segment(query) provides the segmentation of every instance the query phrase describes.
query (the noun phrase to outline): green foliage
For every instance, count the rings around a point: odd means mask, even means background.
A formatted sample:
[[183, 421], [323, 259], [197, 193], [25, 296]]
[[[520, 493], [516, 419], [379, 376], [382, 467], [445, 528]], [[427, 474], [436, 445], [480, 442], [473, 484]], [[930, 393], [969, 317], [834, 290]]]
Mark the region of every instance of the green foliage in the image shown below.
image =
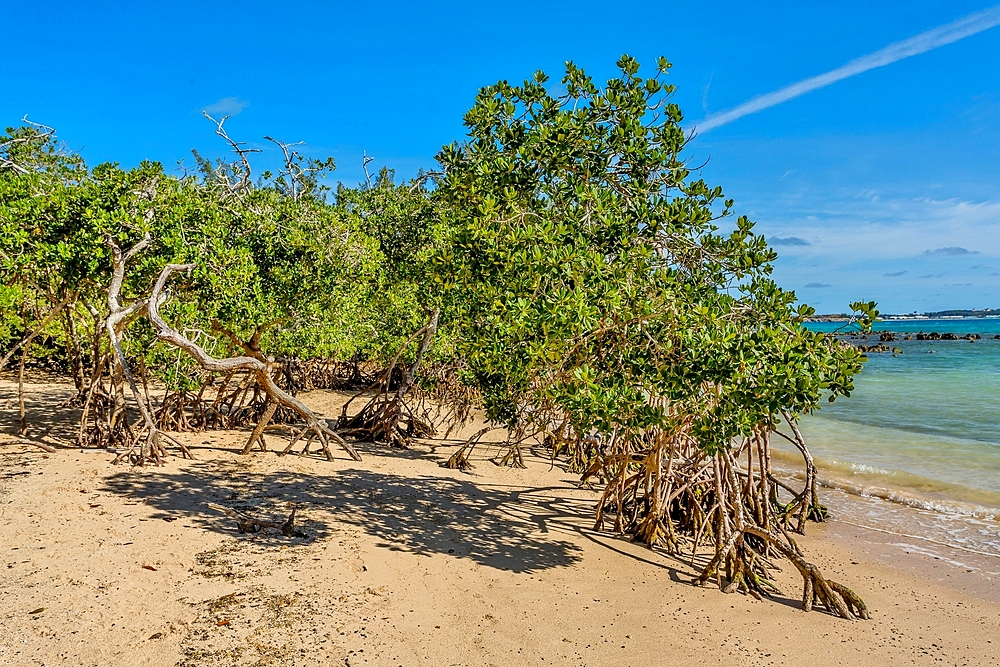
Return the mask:
[[873, 300], [868, 302], [854, 302], [849, 305], [852, 311], [849, 326], [852, 325], [862, 332], [870, 332], [873, 326], [879, 319], [879, 313]]
[[[342, 433], [397, 442], [433, 433], [421, 402], [441, 401], [442, 412], [461, 422], [478, 396], [489, 420], [509, 427], [512, 441], [544, 432], [556, 445], [596, 432], [605, 437], [574, 441], [573, 464], [608, 482], [598, 506], [598, 526], [613, 512], [617, 530], [677, 550], [677, 530], [704, 537], [716, 550], [698, 581], [729, 571], [728, 589], [767, 594], [771, 556], [793, 559], [805, 579], [805, 608], [817, 598], [846, 618], [868, 617], [863, 604], [849, 589], [823, 579], [788, 537], [774, 532], [798, 507], [799, 519], [824, 516], [815, 494], [815, 469], [794, 425], [796, 416], [849, 393], [866, 357], [854, 347], [803, 325], [815, 311], [770, 279], [777, 254], [717, 186], [709, 185], [689, 170], [682, 119], [662, 57], [652, 77], [641, 76], [636, 60], [622, 56], [619, 75], [600, 86], [571, 62], [556, 94], [541, 71], [518, 87], [503, 81], [481, 90], [465, 119], [469, 137], [440, 151], [441, 177], [397, 184], [391, 169], [359, 187], [328, 190], [320, 180], [335, 168], [332, 160], [308, 160], [279, 140], [285, 168], [253, 180], [248, 150], [212, 122], [239, 158], [230, 163], [195, 156], [199, 173], [175, 177], [151, 162], [126, 170], [107, 163], [90, 169], [60, 149], [48, 127], [11, 128], [0, 142], [0, 350], [45, 321], [48, 327], [27, 354], [64, 362], [96, 416], [81, 418], [81, 442], [90, 423], [91, 443], [125, 442], [133, 452], [119, 362], [106, 391], [99, 371], [110, 350], [104, 338], [113, 250], [153, 241], [126, 266], [122, 302], [145, 298], [165, 264], [194, 264], [189, 276], [174, 275], [163, 316], [212, 355], [394, 362], [363, 409], [341, 423]], [[145, 319], [126, 323], [125, 354], [175, 390], [161, 405], [160, 418], [182, 429], [191, 404], [185, 393], [210, 384], [188, 355], [159, 343]], [[805, 491], [783, 506], [771, 484], [767, 437], [787, 417], [807, 463]], [[259, 421], [257, 435], [274, 413], [240, 387], [228, 387], [227, 416]], [[873, 302], [856, 302], [849, 326], [869, 332], [879, 313]], [[417, 381], [420, 409], [405, 403], [418, 361], [437, 362]], [[448, 465], [468, 466], [466, 447]], [[741, 473], [753, 480], [755, 448], [759, 484], [736, 479]], [[307, 418], [326, 446], [323, 427]], [[515, 445], [504, 460], [521, 461]]]
[[371, 185], [366, 184], [358, 188], [339, 187], [336, 193], [336, 206], [350, 216], [354, 228], [369, 236], [377, 246], [374, 254], [379, 260], [373, 279], [365, 285], [364, 306], [359, 309], [371, 334], [367, 347], [358, 351], [366, 357], [384, 361], [396, 353], [402, 343], [426, 322], [429, 310], [436, 302], [436, 295], [428, 281], [428, 261], [442, 242], [443, 236], [435, 210], [421, 179], [411, 183], [396, 183], [394, 172], [389, 169], [382, 169]]
[[[110, 241], [126, 250], [148, 234], [153, 245], [129, 262], [122, 291], [124, 304], [147, 294], [154, 278], [166, 263], [194, 263], [198, 266], [188, 278], [172, 281], [172, 290], [183, 295], [169, 301], [164, 314], [217, 354], [245, 352], [236, 340], [259, 346], [262, 353], [279, 357], [344, 359], [373, 354], [420, 326], [420, 263], [426, 252], [428, 198], [423, 188], [394, 184], [388, 171], [373, 188], [340, 189], [332, 203], [319, 179], [333, 168], [333, 160], [307, 161], [289, 151], [284, 172], [264, 175], [255, 185], [240, 180], [242, 166], [199, 160], [201, 174], [177, 177], [166, 174], [159, 164], [144, 163], [129, 171], [107, 163], [88, 170], [77, 157], [61, 155], [52, 136], [18, 127], [0, 138], [0, 146], [15, 146], [0, 173], [0, 269], [1, 341], [19, 337], [31, 324], [20, 321], [21, 303], [32, 302], [33, 323], [69, 295], [82, 329], [91, 319], [84, 306], [105, 313], [112, 263]], [[140, 358], [172, 388], [191, 387], [199, 380], [190, 361], [158, 346], [148, 325], [135, 323], [124, 345], [131, 358]]]
[[0, 353], [5, 351], [23, 336], [23, 324], [20, 319], [17, 306], [24, 301], [23, 290], [17, 285], [0, 285]]
[[746, 217], [737, 217], [727, 233], [720, 222], [732, 216], [733, 201], [689, 172], [682, 154], [686, 142], [680, 109], [670, 100], [674, 88], [663, 81], [670, 65], [661, 58], [653, 78], [640, 77], [638, 63], [626, 56], [618, 62], [622, 74], [600, 88], [580, 69], [568, 62], [559, 98], [548, 91], [543, 73], [517, 87], [504, 82], [482, 89], [466, 118], [469, 141], [446, 147], [438, 157], [446, 171], [436, 194], [451, 221], [452, 239], [436, 257], [436, 276], [455, 320], [461, 322], [460, 351], [468, 360], [472, 380], [484, 396], [488, 417], [517, 428], [531, 421], [542, 427], [557, 411], [567, 415], [579, 434], [590, 431], [640, 433], [654, 427], [672, 430], [684, 422], [707, 450], [723, 446], [761, 423], [771, 423], [781, 410], [813, 410], [824, 391], [833, 396], [849, 394], [861, 355], [801, 326], [811, 311], [769, 279], [775, 254]]

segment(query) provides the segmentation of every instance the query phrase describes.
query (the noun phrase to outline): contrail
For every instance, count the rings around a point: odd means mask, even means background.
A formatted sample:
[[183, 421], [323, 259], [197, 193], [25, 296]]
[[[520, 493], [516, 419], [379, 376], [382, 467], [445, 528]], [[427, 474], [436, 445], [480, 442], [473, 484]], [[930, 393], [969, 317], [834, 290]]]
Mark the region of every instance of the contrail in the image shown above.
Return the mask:
[[849, 77], [917, 55], [951, 43], [1000, 25], [1000, 6], [996, 6], [922, 33], [851, 61], [840, 67], [820, 75], [812, 77], [767, 94], [758, 96], [730, 110], [711, 115], [695, 125], [698, 132], [703, 133], [747, 115], [760, 111]]

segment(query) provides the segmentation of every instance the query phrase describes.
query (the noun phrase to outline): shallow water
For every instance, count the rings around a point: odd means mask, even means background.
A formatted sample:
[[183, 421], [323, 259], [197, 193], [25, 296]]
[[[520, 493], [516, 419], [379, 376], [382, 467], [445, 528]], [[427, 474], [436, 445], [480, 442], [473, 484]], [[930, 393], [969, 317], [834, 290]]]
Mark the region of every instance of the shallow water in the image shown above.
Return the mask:
[[[984, 337], [976, 341], [894, 341], [886, 344], [899, 348], [900, 354], [871, 354], [850, 398], [842, 398], [802, 420], [802, 430], [816, 459], [824, 484], [840, 491], [830, 494], [831, 507], [844, 518], [869, 525], [879, 525], [989, 553], [1000, 554], [1000, 341], [992, 338], [1000, 333], [1000, 319], [883, 322], [877, 328], [900, 332], [978, 333]], [[777, 444], [780, 458], [789, 466], [796, 464], [796, 453]], [[824, 323], [813, 327], [831, 331], [836, 325]], [[865, 502], [849, 502], [844, 495], [863, 498]], [[868, 343], [878, 342], [876, 335]]]

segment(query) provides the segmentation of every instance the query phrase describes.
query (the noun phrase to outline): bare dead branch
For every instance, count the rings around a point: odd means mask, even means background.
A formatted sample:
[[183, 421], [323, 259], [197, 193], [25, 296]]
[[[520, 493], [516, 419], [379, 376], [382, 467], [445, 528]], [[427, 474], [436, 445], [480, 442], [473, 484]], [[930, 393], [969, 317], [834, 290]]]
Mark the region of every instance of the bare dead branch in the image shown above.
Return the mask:
[[252, 171], [248, 155], [261, 152], [260, 149], [246, 148], [246, 142], [238, 142], [230, 137], [224, 127], [225, 122], [232, 116], [227, 115], [217, 120], [203, 110], [203, 116], [216, 125], [216, 134], [225, 140], [230, 146], [232, 151], [238, 155], [241, 164], [236, 170], [241, 180], [234, 184], [225, 173], [221, 175], [232, 193], [238, 195], [251, 185]]
[[10, 157], [10, 148], [17, 145], [33, 142], [43, 143], [55, 135], [55, 129], [49, 126], [34, 122], [29, 120], [27, 114], [21, 118], [22, 124], [33, 126], [39, 133], [21, 137], [16, 137], [0, 142], [0, 168], [6, 168], [21, 174], [28, 174], [31, 170], [27, 167], [18, 163]]
[[367, 166], [376, 159], [373, 157], [367, 156], [366, 150], [363, 155], [363, 169], [365, 173], [368, 186], [369, 190], [372, 186], [372, 176], [369, 172]]
[[226, 507], [212, 503], [206, 503], [209, 508], [217, 510], [236, 520], [237, 526], [240, 533], [256, 533], [264, 529], [277, 529], [286, 537], [306, 537], [305, 533], [295, 528], [294, 523], [297, 507], [294, 505], [286, 522], [280, 523], [254, 518]]
[[264, 138], [278, 146], [282, 152], [285, 166], [285, 174], [287, 174], [289, 181], [289, 193], [293, 202], [297, 202], [300, 193], [301, 181], [306, 172], [297, 162], [298, 153], [291, 148], [294, 146], [303, 145], [304, 142], [287, 143], [265, 135]]
[[[194, 458], [187, 447], [166, 435], [157, 427], [146, 399], [139, 391], [121, 346], [120, 335], [123, 325], [131, 315], [139, 313], [148, 307], [148, 302], [139, 300], [124, 308], [120, 302], [120, 292], [123, 281], [126, 262], [151, 244], [152, 240], [148, 231], [142, 239], [123, 254], [112, 238], [106, 239], [113, 252], [113, 270], [112, 279], [108, 289], [108, 300], [109, 314], [105, 321], [105, 328], [120, 367], [128, 384], [145, 423], [146, 437], [144, 443], [138, 438], [133, 439], [131, 446], [117, 456], [115, 462], [130, 458], [140, 464], [148, 458], [159, 464], [166, 452], [161, 440], [168, 438], [179, 446], [184, 456]], [[134, 454], [136, 447], [141, 447], [138, 455]]]
[[288, 408], [300, 415], [307, 423], [307, 430], [313, 431], [322, 444], [324, 454], [330, 460], [334, 459], [329, 447], [329, 440], [333, 440], [357, 462], [362, 458], [353, 447], [334, 432], [300, 401], [279, 387], [272, 377], [271, 372], [274, 360], [245, 356], [217, 359], [208, 354], [205, 350], [165, 322], [159, 314], [159, 305], [164, 298], [163, 293], [166, 282], [173, 273], [193, 271], [195, 264], [167, 264], [161, 272], [148, 299], [147, 313], [159, 339], [186, 352], [205, 370], [216, 373], [228, 373], [241, 370], [251, 372], [271, 401]]

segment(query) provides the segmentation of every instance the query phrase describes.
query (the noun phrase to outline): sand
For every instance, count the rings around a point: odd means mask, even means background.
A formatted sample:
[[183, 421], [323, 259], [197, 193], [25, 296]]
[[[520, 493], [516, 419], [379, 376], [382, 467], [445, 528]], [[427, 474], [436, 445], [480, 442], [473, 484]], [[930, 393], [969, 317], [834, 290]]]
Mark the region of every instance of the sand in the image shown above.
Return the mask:
[[[801, 579], [788, 565], [777, 579], [784, 595], [765, 602], [690, 584], [696, 570], [688, 562], [591, 528], [595, 491], [576, 488], [577, 478], [538, 456], [526, 456], [527, 470], [500, 468], [485, 460], [496, 448], [478, 449], [475, 469], [465, 473], [442, 467], [455, 443], [430, 442], [402, 451], [362, 445], [363, 462], [236, 452], [246, 433], [182, 434], [198, 458], [192, 462], [172, 456], [163, 467], [112, 466], [110, 453], [60, 447], [50, 455], [13, 437], [16, 411], [5, 405], [13, 386], [0, 381], [0, 665], [438, 665], [987, 665], [1000, 663], [1000, 597], [993, 582], [923, 553], [902, 558], [875, 534], [841, 524], [811, 525], [801, 544], [810, 559], [866, 598], [873, 620], [848, 622], [819, 611], [800, 610]], [[58, 406], [67, 393], [65, 386], [32, 384], [30, 405], [46, 409], [34, 435], [55, 444], [71, 424]], [[212, 502], [263, 518], [284, 521], [294, 502], [304, 537], [285, 538], [278, 533], [239, 534], [232, 519], [208, 506]], [[332, 417], [342, 397], [328, 391], [305, 395], [308, 404]]]

